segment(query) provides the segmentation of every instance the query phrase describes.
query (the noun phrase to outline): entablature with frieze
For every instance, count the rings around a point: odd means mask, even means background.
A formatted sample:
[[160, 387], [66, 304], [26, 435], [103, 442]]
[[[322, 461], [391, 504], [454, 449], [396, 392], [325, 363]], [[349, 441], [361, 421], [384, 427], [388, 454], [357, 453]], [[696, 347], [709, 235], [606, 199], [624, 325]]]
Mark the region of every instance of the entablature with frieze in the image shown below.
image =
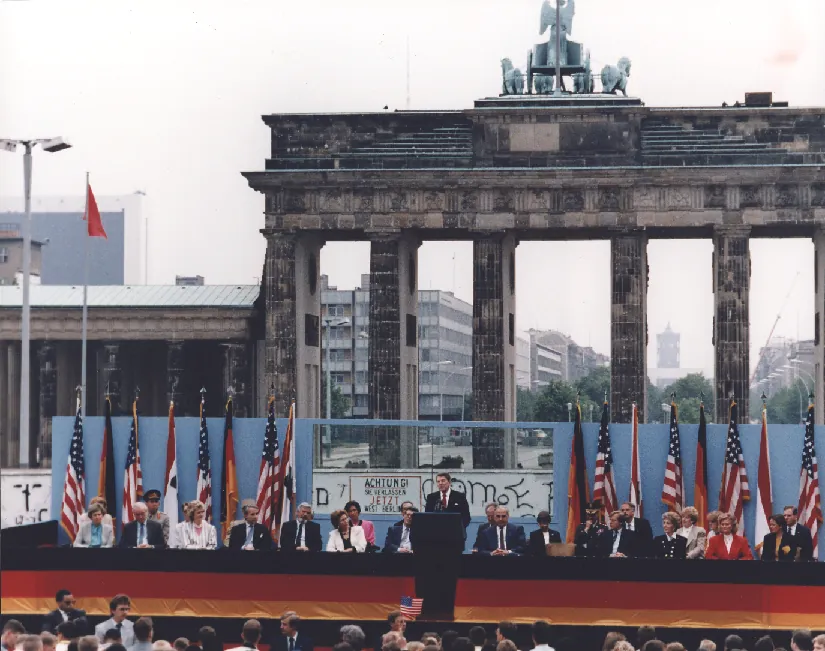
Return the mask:
[[[230, 309], [200, 308], [167, 310], [135, 308], [89, 308], [87, 335], [88, 340], [174, 340], [181, 341], [198, 340], [235, 341], [251, 339], [250, 325], [254, 314], [254, 309]], [[43, 340], [80, 340], [82, 336], [82, 308], [33, 308], [31, 312], [31, 338]], [[21, 325], [19, 309], [3, 308], [0, 312], [0, 339], [20, 339]]]

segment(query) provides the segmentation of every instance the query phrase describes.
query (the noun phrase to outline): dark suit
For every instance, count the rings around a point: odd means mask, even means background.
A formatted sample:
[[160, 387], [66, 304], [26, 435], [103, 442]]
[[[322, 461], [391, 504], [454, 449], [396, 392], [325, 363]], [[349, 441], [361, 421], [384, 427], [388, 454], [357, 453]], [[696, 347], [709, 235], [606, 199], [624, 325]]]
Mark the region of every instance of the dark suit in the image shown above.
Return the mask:
[[634, 556], [653, 556], [652, 541], [653, 543], [653, 535], [651, 526], [648, 520], [638, 517], [634, 519], [634, 527], [633, 532], [636, 546]]
[[652, 552], [652, 556], [656, 558], [663, 558], [685, 560], [687, 553], [687, 539], [680, 535], [676, 535], [674, 541], [669, 541], [666, 535], [662, 535], [654, 538], [651, 546]]
[[[295, 642], [294, 651], [314, 651], [314, 645], [312, 640], [304, 633], [299, 631]], [[271, 645], [275, 651], [289, 651], [288, 638], [280, 633], [275, 639], [273, 645]], [[320, 526], [315, 523], [320, 528]]]
[[809, 561], [813, 560], [813, 545], [811, 531], [803, 525], [797, 523], [796, 528], [796, 533], [793, 537], [796, 546], [800, 551], [800, 561]]
[[[58, 625], [65, 621], [59, 608], [48, 613], [44, 618], [41, 630], [56, 634], [56, 630]], [[86, 611], [72, 608], [68, 612], [68, 621], [74, 622], [78, 628], [80, 635], [84, 635], [88, 625], [86, 618]]]
[[471, 521], [469, 507], [465, 494], [451, 489], [449, 495], [447, 507], [443, 509], [442, 502], [442, 495], [440, 491], [429, 494], [426, 499], [425, 512], [431, 512], [442, 511], [459, 513], [461, 515], [462, 523], [465, 529]]
[[599, 536], [608, 529], [604, 524], [596, 522], [592, 524], [589, 530], [585, 529], [585, 523], [578, 525], [575, 533], [574, 542], [576, 546], [575, 555], [578, 557], [593, 557], [598, 556], [599, 552], [598, 548], [599, 540]]
[[486, 522], [479, 525], [476, 538], [473, 547], [474, 550], [478, 550], [479, 546], [481, 543], [481, 539], [483, 532], [492, 526], [490, 522]]
[[[546, 556], [546, 545], [544, 539], [543, 532], [539, 529], [531, 532], [528, 545], [528, 554], [532, 556]], [[562, 543], [560, 533], [551, 529], [549, 531], [549, 543]]]
[[[265, 526], [257, 522], [254, 526], [252, 538], [252, 545], [255, 550], [264, 551], [268, 551], [272, 550], [274, 544], [271, 535]], [[244, 522], [233, 527], [230, 532], [229, 543], [228, 547], [232, 550], [242, 550], [246, 541], [246, 536], [247, 524]]]
[[[507, 548], [512, 554], [521, 555], [525, 553], [527, 546], [523, 527], [508, 523], [506, 527], [505, 536], [505, 543]], [[494, 551], [499, 548], [499, 527], [494, 525], [484, 531], [481, 539], [481, 543], [479, 547], [479, 552], [485, 555], [489, 555]]]
[[761, 560], [766, 561], [794, 561], [798, 550], [796, 537], [792, 536], [786, 532], [782, 536], [778, 551], [777, 548], [777, 537], [771, 533], [766, 534], [763, 538], [762, 547]]
[[[601, 533], [597, 539], [595, 556], [606, 558], [611, 556], [614, 542], [613, 537], [613, 530], [608, 529]], [[635, 533], [624, 528], [621, 532], [621, 536], [617, 552], [629, 557], [635, 556], [637, 540]]]
[[[149, 545], [155, 548], [165, 548], [166, 546], [163, 535], [163, 530], [162, 526], [158, 521], [147, 520], [145, 523], [146, 529], [146, 540]], [[123, 527], [119, 544], [119, 548], [132, 548], [137, 546], [138, 525], [138, 521], [131, 521]]]
[[382, 550], [383, 553], [394, 553], [398, 552], [402, 540], [403, 528], [403, 522], [399, 525], [398, 523], [388, 528], [383, 549]]
[[[319, 524], [312, 521], [304, 521], [304, 531], [305, 545], [311, 552], [320, 552], [322, 548], [322, 542]], [[293, 519], [285, 523], [282, 528], [280, 539], [280, 547], [282, 551], [289, 552], [295, 551], [296, 547], [296, 540], [298, 529], [298, 525], [297, 521]]]

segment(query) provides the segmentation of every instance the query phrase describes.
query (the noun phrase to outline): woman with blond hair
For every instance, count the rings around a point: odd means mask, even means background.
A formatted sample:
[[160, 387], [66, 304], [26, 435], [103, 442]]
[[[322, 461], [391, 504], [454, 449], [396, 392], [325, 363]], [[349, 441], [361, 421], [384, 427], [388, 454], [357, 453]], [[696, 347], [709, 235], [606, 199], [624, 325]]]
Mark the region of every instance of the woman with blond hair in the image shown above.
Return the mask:
[[742, 536], [736, 534], [737, 525], [734, 517], [728, 514], [721, 514], [718, 519], [719, 533], [710, 539], [705, 556], [706, 559], [731, 560], [754, 560], [747, 540]]
[[217, 534], [214, 526], [205, 521], [205, 505], [196, 499], [184, 505], [185, 521], [177, 525], [177, 547], [183, 549], [208, 549], [213, 550], [217, 548]]
[[680, 514], [681, 526], [676, 533], [687, 540], [687, 559], [700, 559], [704, 557], [707, 537], [707, 533], [704, 528], [697, 526], [699, 515], [697, 509], [691, 506], [683, 509]]
[[662, 522], [664, 535], [655, 537], [652, 546], [655, 557], [662, 558], [684, 560], [686, 557], [687, 540], [676, 532], [680, 519], [678, 514], [674, 512], [667, 512], [662, 515]]

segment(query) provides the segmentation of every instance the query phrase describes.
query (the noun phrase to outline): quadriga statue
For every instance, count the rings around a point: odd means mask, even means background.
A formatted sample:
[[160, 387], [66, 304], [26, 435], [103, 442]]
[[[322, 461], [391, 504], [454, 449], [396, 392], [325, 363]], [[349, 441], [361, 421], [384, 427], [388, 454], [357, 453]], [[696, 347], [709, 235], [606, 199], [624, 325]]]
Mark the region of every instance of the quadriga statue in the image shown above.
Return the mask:
[[508, 57], [501, 60], [503, 82], [502, 89], [502, 94], [507, 95], [522, 94], [524, 90], [524, 79], [521, 72], [518, 68], [514, 68], [512, 61]]
[[549, 75], [536, 75], [534, 78], [535, 89], [537, 94], [549, 94], [553, 92], [554, 86], [554, 78]]
[[631, 64], [630, 58], [622, 57], [618, 62], [617, 66], [606, 65], [601, 72], [601, 79], [604, 93], [616, 94], [616, 90], [620, 90], [626, 98], [627, 81], [630, 74]]

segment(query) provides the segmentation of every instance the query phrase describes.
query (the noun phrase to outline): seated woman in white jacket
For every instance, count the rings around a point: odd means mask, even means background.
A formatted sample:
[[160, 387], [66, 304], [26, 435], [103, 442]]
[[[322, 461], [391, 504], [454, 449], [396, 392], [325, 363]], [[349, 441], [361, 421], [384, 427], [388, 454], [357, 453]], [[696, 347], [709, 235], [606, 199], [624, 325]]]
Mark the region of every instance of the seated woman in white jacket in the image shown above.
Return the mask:
[[73, 544], [76, 548], [84, 547], [107, 548], [112, 548], [114, 540], [113, 529], [111, 523], [107, 524], [104, 520], [105, 510], [101, 504], [92, 504], [87, 511], [88, 518], [80, 525], [78, 533]]
[[205, 521], [205, 505], [196, 499], [184, 505], [185, 522], [179, 523], [176, 527], [177, 548], [184, 549], [208, 549], [213, 550], [217, 548], [217, 538], [215, 526]]
[[366, 538], [362, 526], [351, 526], [349, 517], [344, 510], [335, 510], [330, 517], [334, 529], [330, 531], [326, 549], [329, 552], [365, 552], [367, 545]]

